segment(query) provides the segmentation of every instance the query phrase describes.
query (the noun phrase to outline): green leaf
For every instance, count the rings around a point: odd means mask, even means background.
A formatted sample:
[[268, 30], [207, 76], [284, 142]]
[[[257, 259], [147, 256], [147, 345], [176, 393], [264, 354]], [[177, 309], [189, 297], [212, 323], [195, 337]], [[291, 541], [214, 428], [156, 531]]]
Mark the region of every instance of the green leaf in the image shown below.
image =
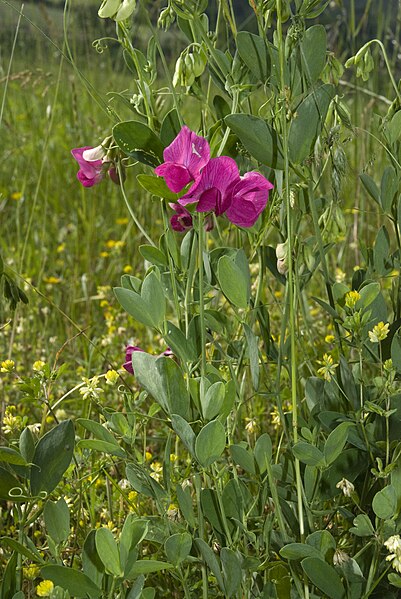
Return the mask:
[[139, 251], [143, 258], [152, 264], [164, 266], [168, 266], [168, 260], [165, 254], [161, 250], [154, 246], [147, 244], [139, 246]]
[[64, 473], [69, 466], [73, 455], [75, 436], [74, 427], [71, 420], [67, 420], [62, 422], [42, 437], [39, 441], [35, 449], [35, 453], [33, 457], [30, 478], [31, 491], [33, 495], [37, 495], [43, 491], [51, 493], [60, 481]]
[[360, 179], [364, 187], [367, 192], [374, 200], [379, 206], [381, 206], [380, 195], [379, 189], [374, 181], [370, 176], [365, 173], [361, 173], [363, 174], [360, 174]]
[[23, 456], [19, 452], [14, 449], [10, 447], [0, 447], [0, 462], [4, 462], [15, 465], [26, 466], [27, 463]]
[[259, 359], [258, 338], [247, 324], [243, 322], [243, 326], [248, 347], [251, 376], [252, 384], [255, 391], [257, 391], [259, 384]]
[[192, 500], [190, 489], [187, 486], [184, 490], [179, 483], [176, 486], [176, 492], [178, 504], [183, 517], [190, 527], [194, 528], [196, 527], [196, 523]]
[[225, 386], [223, 382], [219, 381], [210, 386], [205, 393], [201, 397], [201, 401], [202, 413], [205, 420], [211, 420], [219, 415], [224, 403], [225, 395]]
[[224, 592], [225, 588], [218, 560], [212, 549], [207, 544], [203, 539], [197, 538], [194, 541], [196, 546], [202, 557], [214, 575], [216, 579], [221, 590]]
[[374, 495], [372, 503], [372, 507], [377, 517], [384, 520], [392, 518], [397, 512], [397, 497], [395, 489], [392, 485], [388, 485]]
[[375, 531], [371, 522], [370, 518], [365, 514], [360, 514], [355, 517], [353, 521], [354, 527], [350, 527], [350, 532], [358, 537], [371, 536], [375, 534]]
[[225, 592], [228, 597], [232, 597], [239, 589], [241, 584], [242, 576], [241, 563], [236, 553], [231, 548], [223, 547], [220, 553], [220, 557], [222, 566]]
[[44, 522], [48, 533], [56, 545], [57, 545], [67, 540], [70, 532], [70, 515], [68, 506], [63, 497], [61, 497], [57, 502], [47, 501], [44, 508]]
[[129, 463], [126, 467], [126, 476], [131, 485], [136, 491], [159, 501], [165, 500], [166, 492], [160, 484], [149, 475], [141, 465], [133, 463]]
[[198, 460], [203, 467], [206, 467], [210, 465], [219, 458], [225, 449], [226, 437], [224, 426], [217, 420], [213, 420], [203, 427], [197, 437], [195, 443], [195, 452]]
[[166, 301], [161, 283], [153, 270], [144, 279], [141, 289], [141, 297], [144, 302], [148, 306], [148, 310], [153, 322], [153, 326], [157, 327], [160, 326], [164, 319], [166, 308]]
[[324, 561], [315, 557], [306, 557], [301, 563], [303, 570], [313, 584], [331, 599], [345, 599], [345, 590], [340, 578], [335, 569]]
[[84, 418], [79, 418], [75, 421], [84, 428], [93, 434], [96, 439], [102, 440], [110, 444], [118, 445], [116, 440], [112, 433], [104, 426], [96, 421]]
[[241, 31], [237, 33], [236, 41], [236, 45], [241, 58], [255, 77], [263, 83], [270, 77], [271, 67], [271, 60], [268, 45], [262, 37], [245, 31]]
[[401, 112], [399, 109], [394, 115], [391, 120], [387, 127], [388, 127], [388, 135], [389, 141], [392, 145], [400, 138], [401, 132]]
[[393, 167], [390, 166], [385, 168], [382, 176], [381, 183], [381, 188], [380, 195], [381, 199], [381, 203], [384, 213], [391, 214], [393, 202], [396, 194], [398, 190], [398, 182], [396, 172]]
[[314, 25], [305, 31], [304, 36], [300, 44], [301, 58], [303, 71], [309, 84], [316, 82], [324, 67], [326, 62], [327, 35], [324, 25]]
[[398, 575], [394, 573], [390, 573], [389, 575], [388, 573], [388, 579], [390, 583], [391, 584], [396, 587], [399, 588], [401, 588], [401, 577]]
[[193, 430], [186, 420], [179, 415], [173, 413], [171, 416], [172, 427], [187, 449], [192, 456], [195, 457], [195, 434]]
[[217, 275], [221, 290], [231, 303], [240, 308], [246, 308], [248, 304], [249, 298], [248, 282], [241, 269], [229, 256], [223, 256], [219, 259], [218, 264]]
[[66, 567], [52, 564], [41, 567], [41, 576], [45, 579], [51, 580], [55, 586], [59, 586], [69, 592], [74, 598], [83, 599], [87, 598], [88, 594], [92, 598], [96, 598], [101, 596], [101, 589], [87, 576], [83, 572]]
[[8, 494], [14, 489], [17, 491], [12, 495], [19, 493], [19, 489], [21, 489], [21, 485], [17, 478], [12, 475], [9, 471], [4, 468], [0, 466], [0, 499], [9, 500], [18, 499], [18, 497], [13, 497]]
[[270, 463], [272, 459], [272, 442], [270, 437], [267, 433], [263, 433], [257, 440], [255, 444], [254, 453], [255, 459], [259, 469], [259, 473], [262, 474], [266, 471], [267, 467], [267, 463]]
[[178, 414], [187, 420], [190, 415], [190, 399], [182, 371], [176, 362], [170, 358], [162, 356], [152, 356], [144, 352], [135, 352], [132, 357], [132, 363], [136, 377], [141, 385], [148, 391], [167, 413], [172, 414]]
[[394, 367], [398, 373], [401, 373], [401, 328], [399, 328], [394, 335], [391, 345], [391, 357]]
[[153, 195], [175, 202], [177, 201], [178, 195], [170, 190], [165, 182], [164, 178], [155, 175], [139, 174], [137, 176], [137, 180], [141, 187]]
[[354, 425], [350, 422], [342, 422], [331, 432], [325, 443], [324, 450], [324, 457], [327, 465], [329, 465], [337, 459], [337, 458], [342, 452], [348, 437], [348, 429]]
[[113, 289], [115, 295], [122, 308], [136, 320], [147, 326], [152, 327], [154, 326], [152, 317], [146, 303], [139, 294], [131, 290], [119, 287]]
[[330, 103], [334, 96], [335, 91], [333, 86], [328, 83], [318, 88], [305, 98], [297, 108], [295, 116], [291, 123], [289, 130], [289, 148], [291, 160], [296, 163], [300, 163], [312, 153], [317, 138], [322, 130]]
[[28, 463], [32, 461], [35, 450], [35, 441], [31, 431], [27, 426], [22, 432], [19, 439], [19, 446], [20, 452], [24, 459]]
[[373, 250], [373, 257], [374, 267], [377, 272], [382, 275], [385, 275], [388, 269], [387, 264], [390, 254], [390, 242], [388, 233], [386, 227], [383, 225], [379, 230], [376, 238]]
[[114, 455], [118, 457], [125, 458], [127, 457], [127, 455], [123, 448], [118, 445], [118, 443], [111, 443], [103, 441], [96, 439], [86, 439], [80, 440], [77, 444], [77, 448], [84, 448], [105, 453], [110, 455]]
[[281, 140], [274, 129], [262, 119], [253, 115], [241, 114], [232, 114], [224, 118], [226, 123], [230, 128], [238, 137], [248, 152], [257, 160], [263, 164], [272, 168], [283, 170], [284, 166], [284, 162], [282, 144]]
[[306, 539], [306, 543], [320, 552], [321, 556], [328, 562], [333, 556], [336, 549], [336, 542], [334, 538], [328, 530], [319, 530], [310, 534]]
[[123, 571], [121, 567], [118, 547], [116, 542], [112, 533], [108, 528], [103, 527], [96, 530], [96, 534], [95, 541], [98, 554], [105, 568], [106, 572], [116, 577], [120, 577], [123, 575]]
[[235, 444], [230, 446], [230, 452], [232, 456], [234, 462], [247, 472], [255, 475], [255, 464], [253, 456], [251, 452], [240, 445]]
[[134, 564], [132, 569], [127, 577], [129, 579], [135, 578], [139, 575], [143, 574], [147, 574], [173, 568], [174, 567], [172, 564], [165, 562], [150, 559], [148, 560], [137, 560]]
[[315, 466], [323, 464], [324, 458], [323, 453], [315, 446], [303, 441], [299, 441], [294, 445], [292, 449], [294, 456], [302, 462], [311, 466]]
[[173, 352], [176, 355], [188, 362], [196, 361], [198, 357], [194, 344], [190, 340], [186, 338], [184, 333], [175, 325], [169, 321], [167, 321], [167, 332], [163, 335], [166, 342]]
[[281, 548], [279, 552], [281, 556], [285, 559], [294, 560], [299, 560], [303, 559], [307, 557], [314, 557], [319, 559], [323, 559], [323, 557], [319, 551], [314, 547], [304, 543], [290, 543]]
[[31, 561], [38, 563], [44, 563], [43, 559], [39, 552], [35, 552], [31, 550], [21, 543], [12, 538], [6, 537], [0, 537], [1, 545], [6, 546], [15, 551], [19, 553]]
[[380, 284], [377, 282], [373, 282], [364, 286], [359, 290], [360, 298], [357, 302], [355, 306], [356, 309], [366, 309], [376, 298], [380, 292]]
[[112, 133], [115, 141], [121, 150], [127, 155], [141, 162], [150, 166], [155, 167], [163, 160], [163, 146], [156, 134], [146, 125], [138, 121], [127, 121], [119, 123], [113, 127]]
[[186, 532], [181, 533], [177, 533], [169, 537], [165, 542], [164, 547], [166, 555], [169, 561], [175, 565], [177, 565], [183, 561], [187, 558], [191, 550], [192, 546], [192, 538], [190, 534]]
[[119, 546], [120, 560], [122, 568], [126, 570], [128, 563], [128, 559], [132, 551], [145, 537], [147, 533], [149, 525], [148, 520], [138, 518], [136, 514], [130, 513], [126, 518], [121, 532]]
[[174, 108], [167, 113], [164, 118], [161, 126], [160, 133], [160, 139], [164, 146], [169, 146], [179, 133], [181, 129], [181, 125], [179, 117], [176, 109]]

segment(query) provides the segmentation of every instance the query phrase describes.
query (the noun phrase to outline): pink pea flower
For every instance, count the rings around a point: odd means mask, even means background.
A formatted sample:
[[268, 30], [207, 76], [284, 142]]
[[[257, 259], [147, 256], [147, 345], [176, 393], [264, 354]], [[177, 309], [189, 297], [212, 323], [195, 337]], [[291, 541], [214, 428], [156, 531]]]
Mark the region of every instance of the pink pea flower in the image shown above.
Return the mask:
[[196, 208], [197, 212], [213, 212], [218, 216], [222, 214], [230, 207], [231, 201], [231, 189], [235, 183], [241, 182], [241, 180], [236, 162], [232, 158], [225, 156], [210, 159], [210, 160], [203, 170], [200, 177], [184, 196], [177, 201], [183, 206], [196, 202]]
[[105, 153], [104, 149], [100, 146], [96, 148], [93, 148], [89, 146], [78, 148], [71, 150], [72, 155], [78, 163], [80, 168], [77, 174], [78, 180], [86, 187], [92, 187], [101, 181], [105, 175], [105, 170], [103, 160]]
[[247, 173], [238, 181], [233, 183], [230, 189], [231, 197], [231, 201], [229, 206], [226, 211], [227, 218], [234, 224], [238, 226], [247, 228], [253, 226], [261, 213], [265, 209], [268, 199], [269, 192], [274, 186], [264, 176], [257, 172], [252, 171]]
[[171, 216], [170, 221], [171, 225], [174, 231], [183, 232], [192, 228], [193, 224], [193, 220], [191, 215], [189, 211], [184, 207], [177, 203], [170, 203], [169, 206], [176, 212]]
[[180, 132], [169, 146], [163, 152], [164, 163], [155, 168], [155, 173], [164, 178], [169, 189], [175, 193], [179, 193], [186, 185], [192, 181], [196, 181], [199, 176], [201, 171], [209, 161], [210, 157], [210, 148], [206, 139], [197, 135], [186, 126], [183, 126]]
[[144, 350], [137, 346], [133, 346], [129, 345], [126, 348], [125, 359], [125, 363], [123, 364], [123, 368], [129, 372], [129, 373], [134, 374], [134, 372], [132, 364], [132, 357], [133, 353], [138, 351], [140, 352], [144, 352]]

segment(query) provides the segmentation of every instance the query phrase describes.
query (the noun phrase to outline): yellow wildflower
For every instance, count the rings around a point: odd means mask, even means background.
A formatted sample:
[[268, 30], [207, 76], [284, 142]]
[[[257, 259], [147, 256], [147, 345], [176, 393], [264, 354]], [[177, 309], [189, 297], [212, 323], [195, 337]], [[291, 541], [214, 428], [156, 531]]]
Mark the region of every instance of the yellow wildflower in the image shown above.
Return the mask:
[[106, 258], [110, 255], [109, 254], [107, 251], [104, 251], [100, 252], [100, 257], [105, 258]]
[[138, 493], [135, 491], [130, 491], [128, 495], [128, 498], [130, 502], [134, 502], [136, 500]]
[[389, 331], [389, 323], [385, 323], [382, 321], [373, 327], [372, 331], [368, 331], [369, 339], [372, 343], [377, 343], [387, 338]]
[[54, 276], [49, 276], [51, 277], [44, 277], [43, 280], [46, 284], [55, 285], [60, 283], [61, 281], [62, 280], [58, 277]]
[[54, 587], [54, 585], [52, 581], [48, 580], [43, 580], [36, 588], [36, 594], [40, 597], [49, 597]]
[[119, 374], [114, 370], [108, 370], [105, 375], [106, 383], [109, 385], [115, 385], [118, 380], [119, 376]]
[[40, 360], [34, 362], [33, 367], [32, 367], [35, 372], [43, 372], [44, 368], [46, 365], [46, 363], [44, 361]]
[[145, 453], [145, 459], [146, 461], [150, 461], [151, 460], [153, 456], [151, 452], [147, 451]]
[[358, 301], [361, 297], [358, 291], [353, 290], [349, 292], [348, 292], [345, 297], [345, 303], [348, 308], [353, 309]]
[[34, 580], [40, 573], [40, 568], [34, 564], [30, 564], [29, 566], [23, 568], [23, 573], [25, 578], [29, 580]]
[[22, 192], [13, 192], [10, 197], [11, 197], [12, 200], [18, 201], [24, 198]]
[[131, 265], [125, 265], [123, 269], [123, 272], [126, 274], [128, 274], [133, 271], [133, 269]]
[[326, 334], [325, 341], [327, 343], [331, 343], [335, 340], [335, 336], [332, 334], [328, 334], [327, 336]]
[[60, 243], [56, 249], [56, 252], [59, 253], [60, 253], [64, 252], [65, 248], [65, 243], [61, 243], [61, 245]]
[[13, 360], [9, 359], [6, 360], [1, 362], [1, 365], [0, 372], [12, 372], [15, 368], [15, 363]]
[[325, 353], [322, 360], [317, 362], [322, 366], [316, 372], [323, 377], [326, 381], [330, 381], [332, 377], [333, 377], [335, 373], [335, 369], [339, 364], [335, 364], [332, 356], [326, 353]]

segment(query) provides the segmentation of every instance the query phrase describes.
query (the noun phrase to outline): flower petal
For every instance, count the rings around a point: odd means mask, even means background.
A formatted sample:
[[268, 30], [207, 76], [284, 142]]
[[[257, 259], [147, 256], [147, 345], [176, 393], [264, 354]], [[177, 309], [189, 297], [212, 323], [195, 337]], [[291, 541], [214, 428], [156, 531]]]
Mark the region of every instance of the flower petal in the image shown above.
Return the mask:
[[164, 151], [163, 155], [165, 162], [169, 162], [183, 165], [187, 167], [191, 174], [194, 180], [201, 170], [208, 162], [210, 158], [210, 148], [206, 139], [197, 135], [186, 126], [183, 126], [180, 132], [173, 141]]
[[175, 193], [179, 193], [192, 179], [191, 175], [186, 167], [179, 164], [175, 164], [171, 162], [166, 162], [156, 167], [155, 172], [158, 176], [161, 176], [165, 178], [165, 181], [169, 189]]
[[250, 227], [254, 225], [257, 219], [266, 206], [269, 192], [274, 186], [264, 176], [256, 172], [250, 172], [245, 174], [237, 184], [233, 187], [231, 204], [226, 213], [227, 217], [232, 223], [242, 227]]

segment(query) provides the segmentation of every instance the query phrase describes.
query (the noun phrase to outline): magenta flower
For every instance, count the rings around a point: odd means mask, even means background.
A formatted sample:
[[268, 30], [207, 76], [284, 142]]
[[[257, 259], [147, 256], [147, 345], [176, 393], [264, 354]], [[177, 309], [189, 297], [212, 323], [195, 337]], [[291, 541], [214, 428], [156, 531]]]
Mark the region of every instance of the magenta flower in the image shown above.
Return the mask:
[[241, 227], [249, 227], [253, 226], [261, 213], [265, 209], [268, 199], [269, 192], [274, 186], [264, 176], [257, 172], [252, 171], [247, 173], [238, 181], [233, 183], [230, 189], [231, 199], [230, 204], [226, 211], [227, 218], [234, 224]]
[[91, 187], [101, 181], [104, 177], [105, 173], [104, 164], [102, 158], [97, 158], [89, 160], [82, 155], [88, 151], [97, 150], [89, 146], [78, 148], [71, 150], [72, 155], [78, 163], [80, 168], [77, 174], [78, 180], [86, 187]]
[[179, 193], [186, 185], [192, 181], [196, 181], [199, 176], [201, 171], [209, 161], [210, 157], [210, 148], [206, 139], [197, 135], [186, 126], [183, 126], [180, 132], [170, 145], [163, 152], [164, 163], [155, 168], [155, 173], [164, 178], [169, 189], [175, 193]]
[[171, 225], [174, 231], [183, 232], [192, 228], [193, 224], [192, 216], [186, 208], [177, 203], [170, 203], [169, 206], [176, 212], [171, 216], [170, 221]]
[[137, 346], [132, 346], [130, 345], [126, 347], [125, 359], [125, 363], [123, 364], [123, 368], [129, 372], [129, 373], [134, 374], [134, 372], [132, 364], [132, 357], [133, 353], [138, 351], [143, 352], [144, 352], [144, 350]]
[[185, 195], [177, 201], [184, 206], [191, 203], [197, 203], [196, 208], [197, 212], [215, 212], [216, 216], [223, 214], [229, 207], [231, 202], [231, 189], [233, 185], [241, 180], [236, 162], [232, 158], [225, 156], [212, 158], [204, 168], [200, 177]]

